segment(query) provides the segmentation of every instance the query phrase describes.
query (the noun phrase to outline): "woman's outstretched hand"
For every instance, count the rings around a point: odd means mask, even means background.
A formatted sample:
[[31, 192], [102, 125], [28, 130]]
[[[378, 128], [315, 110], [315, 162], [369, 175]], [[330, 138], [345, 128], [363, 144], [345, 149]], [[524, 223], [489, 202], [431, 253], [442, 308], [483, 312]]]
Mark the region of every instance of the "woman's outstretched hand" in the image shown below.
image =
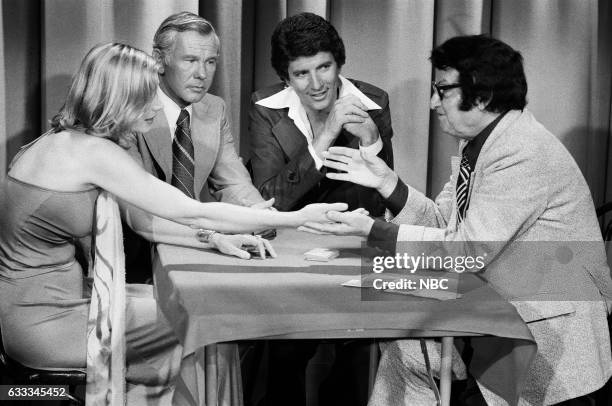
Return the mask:
[[350, 235], [363, 236], [368, 236], [372, 227], [374, 220], [368, 216], [368, 212], [364, 209], [359, 208], [351, 212], [329, 212], [326, 217], [333, 222], [319, 223], [308, 222], [298, 230], [318, 234]]
[[329, 150], [323, 153], [325, 160], [323, 165], [340, 171], [340, 173], [327, 172], [326, 177], [337, 180], [346, 181], [376, 189], [383, 195], [383, 190], [389, 189], [392, 192], [397, 182], [397, 176], [386, 164], [383, 160], [376, 156], [371, 156], [357, 149], [342, 147], [331, 147]]
[[348, 205], [345, 203], [316, 203], [314, 204], [310, 204], [297, 211], [298, 215], [299, 215], [303, 225], [306, 223], [327, 223], [331, 221], [327, 216], [328, 212], [342, 212], [348, 209]]

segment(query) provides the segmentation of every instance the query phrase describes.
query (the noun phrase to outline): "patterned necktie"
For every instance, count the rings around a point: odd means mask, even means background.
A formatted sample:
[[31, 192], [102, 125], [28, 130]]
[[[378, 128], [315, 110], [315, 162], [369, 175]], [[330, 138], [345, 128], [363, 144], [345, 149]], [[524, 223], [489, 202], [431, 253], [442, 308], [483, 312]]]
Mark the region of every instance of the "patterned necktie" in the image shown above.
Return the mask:
[[470, 180], [471, 168], [465, 153], [463, 153], [461, 161], [458, 176], [456, 188], [457, 204], [457, 224], [461, 223], [465, 217], [469, 205], [468, 198], [469, 184]]
[[179, 115], [172, 148], [173, 157], [172, 176], [171, 184], [179, 189], [189, 197], [194, 198], [194, 148], [190, 133], [190, 122], [189, 113], [183, 108]]

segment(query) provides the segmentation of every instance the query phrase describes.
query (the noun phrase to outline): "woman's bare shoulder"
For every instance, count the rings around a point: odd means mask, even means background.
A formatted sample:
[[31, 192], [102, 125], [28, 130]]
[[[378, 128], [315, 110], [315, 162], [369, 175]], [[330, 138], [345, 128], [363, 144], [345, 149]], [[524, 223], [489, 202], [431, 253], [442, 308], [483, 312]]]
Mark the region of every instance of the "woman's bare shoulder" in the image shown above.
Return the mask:
[[113, 162], [113, 154], [122, 149], [109, 140], [77, 131], [66, 130], [57, 132], [51, 132], [44, 135], [31, 145], [14, 161], [10, 171], [10, 175], [27, 182], [57, 190], [80, 190], [91, 186], [91, 178], [96, 166], [105, 165], [109, 162]]
[[112, 140], [102, 137], [89, 134], [79, 131], [65, 131], [58, 133], [58, 143], [62, 146], [76, 156], [83, 157], [87, 159], [104, 156], [106, 154], [113, 154], [120, 153], [123, 149]]
[[107, 182], [113, 182], [118, 178], [126, 175], [131, 169], [129, 165], [132, 161], [132, 159], [123, 148], [118, 145], [113, 141], [109, 139], [76, 131], [68, 131], [58, 136], [58, 147], [65, 149], [66, 157], [72, 162], [68, 163], [69, 171], [79, 173], [73, 176], [84, 184], [89, 184], [101, 187], [109, 186]]

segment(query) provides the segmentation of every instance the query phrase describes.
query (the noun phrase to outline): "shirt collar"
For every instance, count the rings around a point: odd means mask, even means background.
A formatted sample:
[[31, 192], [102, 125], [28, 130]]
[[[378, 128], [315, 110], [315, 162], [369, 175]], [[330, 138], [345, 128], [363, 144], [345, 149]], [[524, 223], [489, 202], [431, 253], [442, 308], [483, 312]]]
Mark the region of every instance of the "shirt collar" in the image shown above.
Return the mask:
[[[160, 101], [163, 107], [164, 113], [167, 119], [170, 130], [173, 136], [176, 129], [176, 123], [178, 119], [181, 109], [159, 86], [157, 93]], [[192, 104], [185, 107], [191, 118], [192, 116]]]
[[342, 85], [340, 91], [340, 98], [349, 94], [357, 96], [360, 100], [366, 107], [366, 110], [378, 110], [383, 109], [368, 97], [355, 86], [352, 82], [340, 75], [339, 76]]
[[[308, 120], [306, 112], [300, 101], [299, 97], [292, 87], [288, 86], [282, 90], [268, 97], [258, 101], [256, 104], [269, 108], [276, 109], [281, 109], [288, 108], [288, 115], [294, 122], [297, 128], [308, 138], [312, 140], [313, 135]], [[361, 102], [365, 105], [367, 110], [381, 109], [381, 107], [374, 102], [356, 87], [352, 82], [340, 75], [338, 76], [341, 82], [340, 97], [350, 94], [354, 95], [359, 98]]]
[[463, 153], [466, 157], [470, 165], [471, 170], [473, 171], [477, 160], [481, 150], [484, 144], [488, 137], [507, 112], [507, 111], [501, 114], [497, 117], [480, 132], [475, 138], [468, 142], [464, 148]]

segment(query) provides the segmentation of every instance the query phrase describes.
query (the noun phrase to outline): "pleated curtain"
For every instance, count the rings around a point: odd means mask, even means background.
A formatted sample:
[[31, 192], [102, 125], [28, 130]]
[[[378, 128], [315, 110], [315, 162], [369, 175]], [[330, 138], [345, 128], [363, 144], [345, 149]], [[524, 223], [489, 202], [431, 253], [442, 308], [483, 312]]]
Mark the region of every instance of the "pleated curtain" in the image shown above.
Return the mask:
[[389, 92], [394, 134], [393, 142], [396, 170], [405, 181], [430, 195], [435, 195], [449, 176], [448, 157], [456, 151], [456, 141], [440, 131], [429, 110], [430, 86], [433, 74], [428, 58], [432, 47], [455, 35], [489, 33], [523, 52], [529, 88], [528, 107], [543, 124], [562, 140], [577, 161], [591, 187], [596, 205], [612, 199], [610, 152], [612, 69], [612, 7], [605, 0], [217, 0], [2, 0], [0, 4], [2, 10], [0, 56], [5, 61], [0, 67], [0, 118], [4, 124], [0, 129], [0, 178], [4, 175], [7, 162], [21, 145], [36, 137], [48, 127], [48, 121], [61, 105], [72, 75], [89, 47], [104, 41], [123, 41], [151, 53], [152, 36], [159, 23], [169, 14], [184, 10], [199, 13], [214, 24], [221, 39], [221, 58], [211, 92], [224, 98], [229, 108], [233, 133], [241, 155], [248, 160], [248, 110], [250, 95], [256, 89], [279, 81], [270, 64], [270, 37], [275, 24], [286, 16], [303, 11], [315, 12], [331, 20], [345, 41], [347, 60], [342, 72], [345, 76], [369, 82]]

